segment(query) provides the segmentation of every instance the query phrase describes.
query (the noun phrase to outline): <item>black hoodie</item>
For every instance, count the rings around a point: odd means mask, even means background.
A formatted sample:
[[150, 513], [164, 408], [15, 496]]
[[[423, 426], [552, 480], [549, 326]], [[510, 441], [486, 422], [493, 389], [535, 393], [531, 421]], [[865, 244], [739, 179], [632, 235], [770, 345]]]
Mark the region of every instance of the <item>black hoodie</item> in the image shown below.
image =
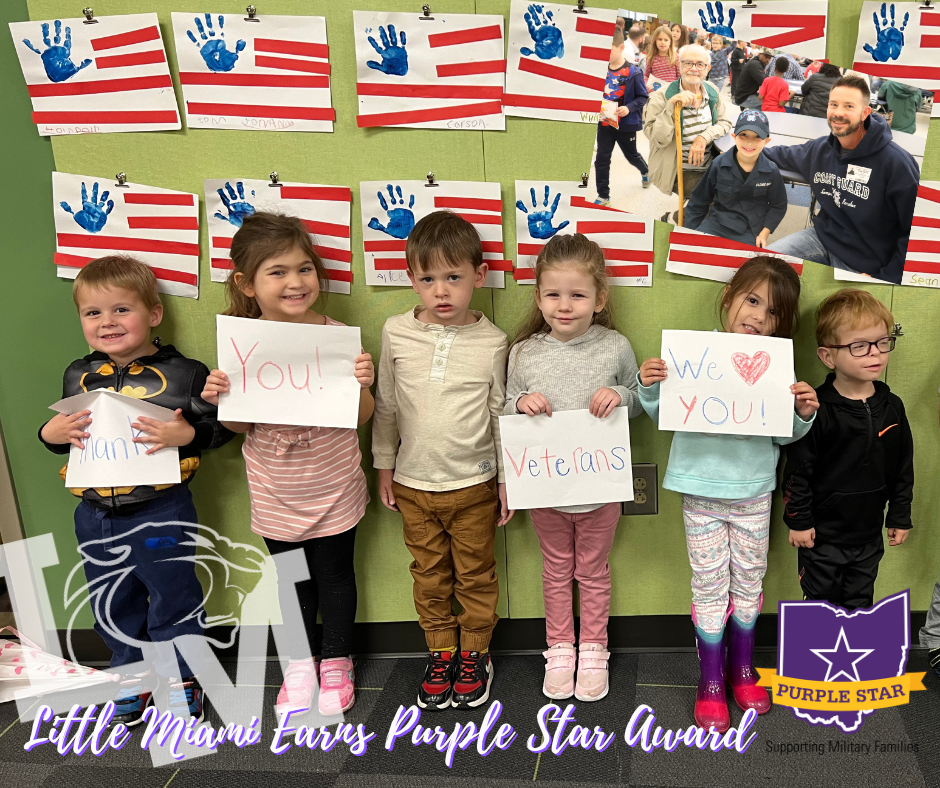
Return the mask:
[[830, 373], [824, 384], [816, 389], [820, 405], [811, 429], [804, 437], [788, 446], [783, 484], [784, 498], [784, 521], [791, 530], [816, 529], [815, 543], [858, 545], [877, 539], [883, 527], [910, 530], [913, 483], [913, 446], [912, 435], [902, 402], [883, 382], [875, 381], [875, 393], [866, 401], [846, 399], [833, 386], [834, 373]]
[[[855, 270], [892, 283], [901, 282], [920, 174], [918, 166], [912, 155], [892, 141], [892, 133], [886, 121], [880, 115], [872, 114], [864, 121], [866, 132], [856, 149], [845, 151], [832, 133], [800, 145], [766, 147], [762, 152], [782, 170], [799, 172], [809, 184], [821, 208], [814, 225], [819, 241], [832, 254]], [[854, 177], [846, 178], [851, 166]]]

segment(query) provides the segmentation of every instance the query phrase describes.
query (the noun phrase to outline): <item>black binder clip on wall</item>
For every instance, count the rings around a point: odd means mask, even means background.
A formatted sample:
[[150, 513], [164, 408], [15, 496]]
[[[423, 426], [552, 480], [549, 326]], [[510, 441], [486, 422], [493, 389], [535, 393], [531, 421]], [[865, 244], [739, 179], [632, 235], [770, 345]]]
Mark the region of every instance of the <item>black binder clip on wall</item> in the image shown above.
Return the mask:
[[120, 172], [115, 175], [116, 181], [114, 186], [118, 188], [130, 188], [129, 184], [126, 183], [126, 175], [124, 172]]
[[587, 189], [589, 177], [588, 173], [581, 173], [581, 183], [578, 188]]
[[742, 6], [742, 8], [750, 9], [757, 8], [757, 4], [751, 0], [747, 0]]
[[243, 21], [249, 22], [260, 23], [261, 21], [257, 16], [257, 10], [254, 5], [250, 5], [246, 7], [246, 13], [249, 15]]
[[919, 10], [928, 10], [933, 11], [937, 9], [937, 7], [932, 5], [930, 0], [924, 0], [923, 4]]
[[94, 19], [93, 11], [93, 7], [87, 7], [81, 10], [85, 18], [84, 24], [97, 24], [98, 20]]
[[894, 323], [893, 331], [891, 335], [896, 338], [904, 336], [901, 324], [897, 322]]
[[279, 181], [279, 177], [277, 171], [272, 171], [269, 176], [271, 183], [267, 186], [280, 188], [283, 184]]
[[434, 21], [434, 17], [431, 14], [431, 10], [429, 4], [424, 4], [422, 7], [422, 14], [419, 18], [419, 21]]
[[437, 187], [440, 185], [435, 181], [435, 177], [433, 172], [428, 172], [426, 177], [428, 182], [425, 186], [426, 188], [431, 187]]
[[585, 0], [577, 0], [577, 7], [573, 9], [573, 13], [580, 14], [585, 14], [589, 13], [585, 9]]

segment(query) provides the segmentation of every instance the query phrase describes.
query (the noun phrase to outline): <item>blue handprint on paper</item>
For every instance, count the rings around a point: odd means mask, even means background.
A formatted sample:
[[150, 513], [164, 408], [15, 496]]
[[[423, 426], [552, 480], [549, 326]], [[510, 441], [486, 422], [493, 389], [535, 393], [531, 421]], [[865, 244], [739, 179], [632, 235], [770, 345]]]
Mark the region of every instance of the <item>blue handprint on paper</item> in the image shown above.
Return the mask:
[[886, 13], [886, 3], [882, 3], [881, 10], [881, 26], [879, 26], [877, 12], [873, 13], [873, 18], [877, 39], [875, 48], [866, 43], [862, 49], [867, 52], [878, 62], [885, 62], [889, 60], [896, 60], [899, 56], [904, 45], [904, 37], [903, 33], [909, 20], [910, 13], [906, 13], [899, 29], [895, 26], [895, 5], [891, 3], [890, 10], [891, 21], [889, 26]]
[[97, 233], [105, 226], [108, 216], [114, 208], [114, 201], [108, 199], [110, 191], [104, 190], [99, 199], [97, 181], [93, 185], [91, 200], [89, 200], [85, 183], [83, 182], [81, 188], [82, 209], [76, 214], [66, 201], [61, 201], [60, 205], [67, 213], [72, 214], [75, 222], [85, 230], [92, 233]]
[[704, 30], [710, 34], [723, 36], [734, 39], [736, 37], [732, 28], [736, 13], [735, 9], [729, 9], [727, 26], [724, 23], [724, 10], [721, 2], [716, 2], [715, 7], [717, 11], [717, 21], [711, 2], [706, 2], [706, 8], [711, 25], [705, 18], [705, 11], [699, 9], [699, 14]]
[[[570, 224], [567, 219], [556, 227], [552, 227], [552, 221], [557, 210], [561, 197], [560, 191], [555, 198], [549, 210], [548, 203], [551, 189], [546, 184], [543, 205], [544, 210], [534, 210], [531, 214], [521, 199], [516, 202], [517, 208], [527, 215], [528, 229], [530, 236], [537, 239], [549, 239]], [[530, 191], [533, 209], [538, 209], [538, 204], [534, 186]]]
[[396, 76], [405, 76], [408, 71], [408, 61], [406, 47], [406, 32], [401, 30], [399, 43], [399, 37], [394, 26], [390, 24], [387, 31], [384, 26], [379, 27], [380, 36], [384, 50], [378, 43], [372, 35], [368, 36], [368, 41], [376, 51], [382, 59], [381, 62], [373, 61], [367, 61], [368, 67], [386, 74]]
[[31, 50], [41, 56], [46, 75], [54, 83], [66, 81], [79, 71], [92, 63], [92, 59], [86, 59], [76, 66], [71, 60], [71, 32], [69, 27], [65, 28], [64, 43], [61, 35], [62, 25], [60, 20], [55, 20], [54, 25], [55, 32], [54, 39], [50, 42], [49, 34], [50, 28], [48, 23], [42, 23], [41, 27], [43, 43], [48, 48], [42, 52], [27, 39], [23, 39], [23, 43]]
[[217, 39], [210, 13], [205, 13], [205, 27], [199, 17], [194, 18], [195, 25], [200, 35], [201, 43], [191, 31], [187, 30], [187, 36], [197, 47], [207, 67], [213, 72], [227, 72], [232, 71], [238, 59], [238, 54], [246, 48], [246, 42], [242, 40], [237, 40], [234, 52], [228, 50], [224, 36], [224, 16], [218, 14], [219, 36]]
[[[228, 214], [227, 216], [218, 211], [215, 212], [214, 217], [228, 222], [236, 227], [241, 227], [245, 219], [255, 213], [255, 207], [247, 201], [243, 183], [237, 181], [234, 189], [230, 182], [226, 182], [225, 187], [216, 190], [219, 195]], [[253, 190], [250, 195], [256, 195]]]
[[534, 55], [543, 60], [548, 60], [556, 57], [560, 59], [564, 57], [564, 45], [561, 30], [555, 26], [553, 14], [550, 10], [543, 13], [543, 6], [534, 4], [528, 6], [528, 10], [524, 16], [530, 35], [534, 42], [534, 50], [524, 47], [520, 50], [523, 56]]
[[405, 202], [401, 187], [397, 186], [393, 189], [392, 185], [388, 183], [387, 189], [390, 198], [387, 202], [381, 191], [377, 192], [377, 196], [382, 209], [386, 211], [388, 218], [387, 226], [383, 226], [378, 218], [373, 217], [368, 224], [369, 228], [380, 231], [396, 239], [406, 239], [415, 225], [413, 210], [415, 198], [411, 194], [407, 209], [403, 206]]

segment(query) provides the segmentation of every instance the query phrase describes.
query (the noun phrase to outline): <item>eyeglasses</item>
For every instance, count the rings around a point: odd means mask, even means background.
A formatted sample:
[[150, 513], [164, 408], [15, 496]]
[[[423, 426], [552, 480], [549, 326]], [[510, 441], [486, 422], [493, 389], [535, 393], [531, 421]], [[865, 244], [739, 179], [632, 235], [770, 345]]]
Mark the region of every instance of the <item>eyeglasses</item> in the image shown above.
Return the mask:
[[880, 352], [885, 353], [891, 352], [895, 349], [896, 343], [896, 336], [888, 336], [873, 342], [865, 341], [860, 341], [845, 345], [825, 345], [826, 348], [833, 349], [848, 348], [852, 357], [864, 357], [869, 355], [873, 346], [877, 347]]
[[683, 68], [701, 70], [708, 68], [710, 64], [706, 63], [689, 61], [685, 60], [681, 60], [680, 64]]

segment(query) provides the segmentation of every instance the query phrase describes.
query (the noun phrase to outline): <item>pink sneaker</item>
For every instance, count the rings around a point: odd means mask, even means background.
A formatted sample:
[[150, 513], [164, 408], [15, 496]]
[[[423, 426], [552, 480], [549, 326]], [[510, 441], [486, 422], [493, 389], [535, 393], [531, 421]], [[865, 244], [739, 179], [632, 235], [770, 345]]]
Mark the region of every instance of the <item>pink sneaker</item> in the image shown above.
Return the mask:
[[312, 706], [312, 702], [318, 679], [317, 663], [311, 658], [300, 660], [290, 660], [276, 702], [275, 710], [278, 715], [285, 711], [292, 711], [309, 710]]
[[318, 703], [319, 713], [324, 716], [336, 715], [351, 709], [355, 702], [355, 688], [354, 684], [355, 676], [352, 660], [347, 657], [322, 660], [320, 670], [321, 682]]
[[581, 701], [594, 701], [602, 699], [607, 695], [609, 690], [608, 675], [608, 661], [611, 653], [602, 644], [582, 643], [579, 647], [579, 657], [575, 697]]
[[557, 643], [542, 654], [546, 659], [545, 675], [543, 683], [543, 694], [550, 699], [566, 699], [571, 697], [575, 690], [575, 678], [576, 652], [572, 643]]

